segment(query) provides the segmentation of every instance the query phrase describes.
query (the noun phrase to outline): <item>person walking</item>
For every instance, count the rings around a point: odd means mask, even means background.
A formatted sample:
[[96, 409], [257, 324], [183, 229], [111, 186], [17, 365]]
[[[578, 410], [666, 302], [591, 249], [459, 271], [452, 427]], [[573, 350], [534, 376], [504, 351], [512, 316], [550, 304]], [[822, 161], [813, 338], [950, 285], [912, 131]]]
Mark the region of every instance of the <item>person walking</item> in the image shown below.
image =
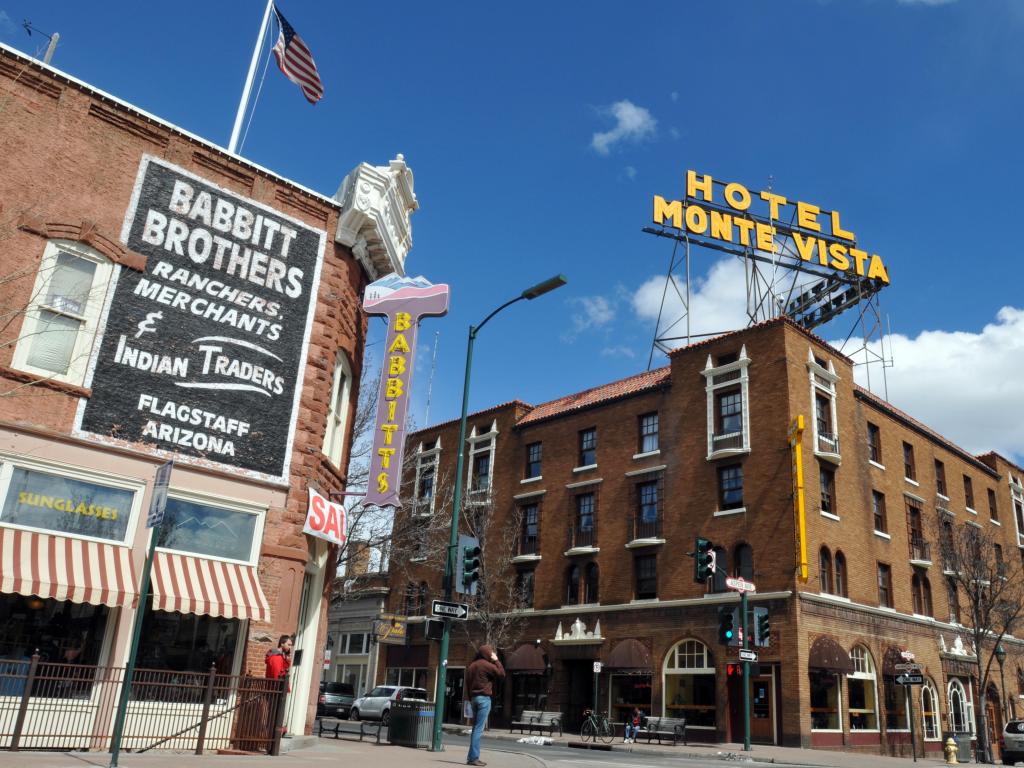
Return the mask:
[[489, 644], [484, 644], [479, 647], [475, 660], [469, 665], [466, 675], [466, 688], [469, 694], [473, 713], [473, 724], [469, 749], [467, 757], [467, 765], [476, 766], [486, 766], [485, 762], [480, 759], [480, 740], [491, 706], [491, 697], [493, 693], [493, 684], [496, 680], [505, 678], [505, 671], [494, 650]]

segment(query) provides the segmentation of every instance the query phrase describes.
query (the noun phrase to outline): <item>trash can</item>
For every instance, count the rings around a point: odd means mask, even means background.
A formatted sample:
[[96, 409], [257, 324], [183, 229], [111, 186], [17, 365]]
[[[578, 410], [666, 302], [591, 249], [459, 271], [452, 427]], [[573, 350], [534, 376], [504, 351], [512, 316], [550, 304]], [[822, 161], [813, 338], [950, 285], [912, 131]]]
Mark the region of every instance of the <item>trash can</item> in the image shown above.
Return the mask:
[[434, 703], [416, 700], [393, 701], [390, 711], [390, 718], [388, 732], [389, 744], [417, 748], [429, 748], [432, 743], [434, 716]]

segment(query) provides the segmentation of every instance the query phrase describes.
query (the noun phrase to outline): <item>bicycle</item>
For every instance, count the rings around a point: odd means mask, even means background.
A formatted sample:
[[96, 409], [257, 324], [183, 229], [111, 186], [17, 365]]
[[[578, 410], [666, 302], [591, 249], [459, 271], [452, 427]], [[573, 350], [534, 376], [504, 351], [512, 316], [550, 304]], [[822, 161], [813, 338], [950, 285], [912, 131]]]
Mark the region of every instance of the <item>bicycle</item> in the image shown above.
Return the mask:
[[581, 739], [584, 743], [591, 741], [596, 743], [599, 738], [604, 744], [610, 744], [614, 739], [614, 730], [605, 715], [599, 715], [593, 712], [593, 710], [588, 709], [583, 712], [585, 718], [580, 733]]

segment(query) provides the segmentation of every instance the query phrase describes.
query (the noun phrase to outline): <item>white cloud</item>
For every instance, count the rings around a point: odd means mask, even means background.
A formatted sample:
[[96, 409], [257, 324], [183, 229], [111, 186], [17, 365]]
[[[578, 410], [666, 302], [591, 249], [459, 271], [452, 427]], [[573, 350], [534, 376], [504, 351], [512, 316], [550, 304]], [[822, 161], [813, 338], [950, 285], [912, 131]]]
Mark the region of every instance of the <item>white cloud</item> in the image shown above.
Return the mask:
[[576, 309], [571, 316], [572, 328], [562, 334], [563, 341], [573, 342], [580, 334], [588, 330], [600, 328], [609, 324], [615, 318], [615, 309], [612, 303], [606, 298], [602, 296], [595, 296], [591, 297], [577, 297], [570, 300], [569, 304]]
[[923, 5], [936, 6], [950, 4], [958, 0], [898, 0], [898, 4], [913, 5]]
[[15, 30], [15, 26], [8, 14], [4, 11], [0, 9], [0, 32], [7, 34], [13, 33]]
[[[889, 402], [969, 451], [979, 453], [995, 450], [1020, 463], [1024, 458], [1024, 431], [1020, 428], [1024, 403], [1024, 309], [1004, 307], [997, 313], [996, 318], [977, 333], [939, 330], [924, 331], [914, 337], [897, 334], [887, 338], [885, 355], [891, 354], [895, 366], [886, 371]], [[870, 371], [873, 391], [884, 397], [881, 371], [876, 364]], [[855, 373], [858, 383], [866, 385], [866, 366], [858, 366]], [[869, 347], [877, 355], [878, 344]]]
[[599, 111], [604, 114], [615, 118], [616, 124], [610, 131], [594, 133], [590, 144], [600, 155], [608, 155], [615, 144], [623, 141], [638, 142], [650, 137], [654, 134], [657, 125], [657, 121], [646, 108], [638, 106], [627, 100], [621, 100]]
[[675, 127], [671, 127], [669, 131], [670, 135], [673, 139], [679, 139], [682, 133]]
[[624, 169], [625, 176], [630, 180], [634, 180], [636, 178], [637, 172], [636, 168], [632, 166], [626, 166]]
[[[745, 277], [743, 263], [737, 258], [726, 258], [713, 264], [706, 277], [693, 279], [690, 300], [690, 331], [692, 335], [727, 332], [747, 326]], [[663, 337], [686, 337], [686, 322], [680, 320], [683, 314], [683, 297], [686, 288], [685, 282], [674, 276], [666, 288], [666, 276], [654, 276], [644, 282], [631, 297], [633, 309], [641, 319], [652, 321], [657, 319], [664, 295], [665, 307], [661, 314], [659, 335]], [[668, 344], [674, 347], [685, 345], [687, 341], [683, 338]]]
[[626, 346], [618, 345], [619, 346], [606, 347], [601, 350], [600, 354], [605, 357], [622, 357], [635, 358], [636, 352], [632, 349]]
[[670, 98], [672, 102], [677, 102], [679, 98], [679, 93], [673, 90], [670, 94]]

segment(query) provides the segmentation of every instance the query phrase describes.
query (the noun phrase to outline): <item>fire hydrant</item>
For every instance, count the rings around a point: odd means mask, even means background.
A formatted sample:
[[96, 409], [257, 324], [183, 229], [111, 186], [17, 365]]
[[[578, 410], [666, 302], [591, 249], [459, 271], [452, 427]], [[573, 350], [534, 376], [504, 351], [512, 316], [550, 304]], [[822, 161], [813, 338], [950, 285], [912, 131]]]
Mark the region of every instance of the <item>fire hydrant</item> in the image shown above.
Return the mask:
[[958, 750], [955, 740], [951, 737], [949, 737], [946, 742], [943, 750], [945, 755], [945, 764], [950, 765], [954, 765], [958, 764], [957, 754]]

